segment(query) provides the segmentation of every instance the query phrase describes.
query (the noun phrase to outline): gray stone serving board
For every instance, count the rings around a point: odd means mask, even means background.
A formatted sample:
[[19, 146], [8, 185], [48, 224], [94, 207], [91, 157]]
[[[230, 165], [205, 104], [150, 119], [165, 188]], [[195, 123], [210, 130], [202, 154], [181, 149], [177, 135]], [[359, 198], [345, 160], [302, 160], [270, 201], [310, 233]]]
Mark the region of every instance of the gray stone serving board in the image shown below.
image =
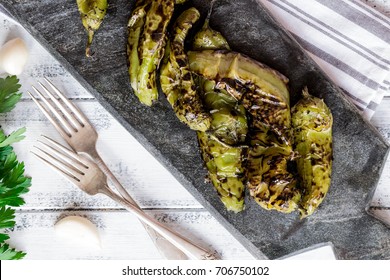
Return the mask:
[[[86, 35], [80, 21], [75, 0], [44, 0], [40, 1], [20, 0], [0, 0], [1, 4], [71, 72], [123, 125], [132, 134], [225, 226], [249, 251], [259, 258], [266, 256], [272, 259], [324, 242], [332, 242], [338, 257], [342, 259], [390, 259], [390, 230], [380, 222], [366, 213], [365, 208], [377, 184], [388, 148], [386, 143], [372, 126], [361, 117], [353, 105], [345, 99], [340, 91], [305, 53], [289, 34], [277, 23], [256, 0], [223, 0], [215, 2], [210, 25], [224, 34], [234, 50], [244, 53], [278, 70], [290, 79], [292, 102], [296, 102], [303, 87], [307, 85], [311, 93], [324, 99], [332, 111], [334, 118], [334, 158], [332, 184], [329, 194], [317, 212], [307, 219], [300, 220], [296, 213], [287, 215], [262, 209], [250, 199], [246, 198], [246, 209], [239, 214], [227, 213], [211, 185], [205, 182], [206, 171], [200, 157], [195, 133], [188, 129], [177, 120], [162, 94], [158, 103], [151, 108], [141, 105], [132, 93], [127, 72], [126, 52], [127, 22], [135, 1], [121, 0], [112, 0], [104, 23], [96, 35], [93, 47], [95, 55], [88, 60], [84, 55]], [[205, 15], [210, 1], [189, 1]]]

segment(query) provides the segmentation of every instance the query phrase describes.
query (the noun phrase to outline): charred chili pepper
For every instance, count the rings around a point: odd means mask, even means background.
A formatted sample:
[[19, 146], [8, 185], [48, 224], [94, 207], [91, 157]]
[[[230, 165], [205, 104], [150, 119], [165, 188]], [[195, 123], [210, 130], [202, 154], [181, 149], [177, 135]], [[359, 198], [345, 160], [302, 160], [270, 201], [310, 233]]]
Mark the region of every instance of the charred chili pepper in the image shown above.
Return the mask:
[[203, 159], [209, 172], [209, 178], [216, 189], [227, 210], [238, 212], [244, 209], [244, 186], [243, 182], [245, 174], [242, 162], [245, 155], [245, 153], [242, 147], [236, 147], [228, 145], [222, 142], [216, 137], [209, 132], [198, 132], [198, 139], [202, 154]]
[[211, 182], [214, 186], [226, 208], [237, 213], [244, 209], [245, 175], [244, 164], [247, 150], [245, 146], [241, 145], [245, 140], [248, 129], [245, 113], [245, 109], [240, 105], [226, 93], [214, 91], [205, 92], [205, 106], [210, 112], [212, 120], [210, 131], [206, 132], [198, 132], [198, 140], [202, 157], [208, 170], [209, 177]]
[[[240, 104], [225, 91], [213, 89], [205, 92], [203, 98], [205, 106], [209, 111], [212, 119], [210, 128], [210, 132], [223, 142], [229, 145], [236, 145], [245, 143], [248, 127], [245, 108]], [[212, 83], [212, 81], [205, 81], [205, 83]]]
[[199, 12], [194, 8], [190, 8], [182, 13], [177, 20], [174, 26], [174, 34], [167, 49], [167, 57], [162, 66], [160, 77], [161, 87], [171, 105], [180, 121], [188, 125], [191, 129], [199, 131], [206, 131], [210, 126], [210, 116], [204, 110], [201, 98], [197, 90], [192, 74], [189, 69], [187, 56], [184, 49], [184, 41], [188, 32], [200, 16]]
[[298, 153], [297, 162], [297, 167], [303, 189], [303, 195], [299, 210], [302, 218], [312, 214], [324, 199], [327, 193], [331, 183], [332, 159], [332, 128], [333, 120], [331, 112], [323, 100], [309, 94], [306, 87], [303, 91], [303, 97], [292, 109], [292, 121], [294, 132], [295, 148]]
[[151, 3], [151, 0], [140, 0], [136, 2], [136, 6], [128, 23], [128, 38], [127, 51], [129, 63], [129, 73], [131, 85], [135, 93], [138, 93], [138, 74], [140, 63], [140, 58], [138, 50], [140, 41], [142, 34], [145, 22], [146, 16], [147, 11]]
[[129, 35], [128, 44], [129, 68], [130, 81], [135, 94], [143, 104], [150, 106], [158, 99], [158, 92], [156, 82], [156, 73], [164, 54], [164, 49], [166, 41], [166, 30], [174, 11], [175, 0], [151, 0], [147, 1], [143, 0], [138, 0], [135, 8], [129, 21], [128, 27]]
[[265, 128], [261, 129], [257, 127], [252, 129], [250, 137], [250, 145], [246, 167], [248, 180], [247, 185], [251, 195], [259, 205], [268, 210], [275, 210], [286, 213], [289, 213], [297, 209], [298, 203], [300, 201], [301, 195], [297, 186], [297, 182], [293, 175], [288, 170], [288, 164], [292, 159], [292, 147], [277, 143], [278, 139], [270, 135], [269, 130]]
[[[246, 155], [246, 147], [242, 145], [245, 141], [248, 130], [245, 108], [226, 92], [215, 88], [215, 82], [201, 77], [197, 77], [198, 84], [201, 89], [203, 102], [206, 109], [210, 112], [211, 120], [210, 130], [207, 132], [198, 132], [198, 140], [200, 147], [202, 157], [208, 170], [208, 177], [215, 188], [222, 202], [228, 210], [236, 213], [244, 210], [245, 178], [244, 164]], [[203, 27], [195, 36], [193, 45], [197, 50], [216, 49], [229, 49], [226, 39], [218, 32], [209, 27], [207, 18]]]
[[230, 47], [228, 43], [221, 33], [209, 27], [209, 22], [212, 10], [215, 0], [212, 0], [210, 6], [208, 14], [203, 26], [199, 32], [195, 36], [193, 42], [193, 50], [230, 50]]
[[77, 3], [80, 14], [81, 15], [82, 23], [88, 34], [87, 46], [86, 47], [86, 55], [87, 57], [91, 56], [91, 52], [90, 48], [93, 40], [94, 34], [99, 28], [106, 14], [107, 9], [108, 5], [107, 0], [77, 0]]
[[216, 87], [225, 90], [243, 105], [251, 116], [250, 145], [247, 163], [247, 184], [251, 194], [258, 203], [266, 209], [273, 209], [283, 212], [288, 213], [296, 209], [301, 196], [298, 190], [295, 178], [288, 170], [288, 162], [292, 160], [294, 154], [292, 149], [291, 120], [289, 101], [289, 93], [287, 87], [288, 79], [278, 72], [241, 54], [228, 51], [202, 51], [188, 53], [191, 70], [198, 74], [217, 81]]
[[[230, 89], [239, 89], [231, 92], [236, 99], [241, 101], [246, 109], [257, 121], [266, 126], [284, 142], [289, 145], [291, 144], [291, 120], [289, 106], [289, 94], [287, 86], [288, 79], [277, 71], [244, 55], [231, 51], [219, 50], [215, 51], [207, 50], [205, 51], [192, 51], [188, 52], [188, 56], [190, 64], [190, 69], [194, 72], [208, 79], [217, 81], [217, 87]], [[261, 105], [262, 110], [258, 109]], [[237, 92], [238, 96], [234, 96]]]
[[198, 140], [202, 153], [202, 157], [207, 167], [210, 180], [214, 186], [226, 208], [226, 209], [237, 213], [244, 209], [245, 179], [245, 173], [244, 164], [247, 153], [247, 149], [244, 143], [248, 132], [248, 128], [245, 110], [243, 106], [238, 104], [236, 100], [223, 90], [219, 91], [215, 89], [215, 82], [205, 80], [202, 85], [204, 93], [203, 99], [205, 106], [210, 112], [212, 120], [209, 132], [198, 132]]

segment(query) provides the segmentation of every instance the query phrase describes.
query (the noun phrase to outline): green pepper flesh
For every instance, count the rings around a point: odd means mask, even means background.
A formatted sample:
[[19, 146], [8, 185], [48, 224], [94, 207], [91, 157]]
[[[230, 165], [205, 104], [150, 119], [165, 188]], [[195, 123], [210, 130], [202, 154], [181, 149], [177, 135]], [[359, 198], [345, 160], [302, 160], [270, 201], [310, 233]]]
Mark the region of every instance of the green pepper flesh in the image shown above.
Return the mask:
[[173, 38], [169, 43], [166, 54], [166, 58], [161, 68], [160, 79], [161, 87], [179, 120], [188, 125], [191, 129], [199, 131], [205, 131], [209, 129], [211, 120], [209, 114], [204, 110], [201, 98], [195, 84], [192, 74], [189, 69], [187, 56], [184, 50], [184, 42], [189, 30], [190, 30], [195, 22], [199, 19], [200, 15], [198, 11], [194, 8], [190, 8], [182, 13], [177, 20], [174, 26], [174, 33]]
[[298, 154], [297, 160], [297, 167], [303, 190], [303, 197], [299, 209], [301, 218], [311, 215], [318, 207], [322, 202], [328, 191], [331, 183], [332, 161], [332, 130], [333, 118], [331, 113], [324, 101], [309, 94], [307, 89], [304, 89], [302, 98], [292, 109], [292, 120], [294, 131], [295, 148]]
[[91, 49], [90, 49], [93, 39], [95, 33], [100, 27], [101, 23], [102, 23], [107, 11], [108, 4], [107, 0], [77, 0], [77, 3], [80, 14], [81, 15], [82, 23], [88, 34], [88, 37], [86, 49], [86, 56], [89, 57], [91, 56]]

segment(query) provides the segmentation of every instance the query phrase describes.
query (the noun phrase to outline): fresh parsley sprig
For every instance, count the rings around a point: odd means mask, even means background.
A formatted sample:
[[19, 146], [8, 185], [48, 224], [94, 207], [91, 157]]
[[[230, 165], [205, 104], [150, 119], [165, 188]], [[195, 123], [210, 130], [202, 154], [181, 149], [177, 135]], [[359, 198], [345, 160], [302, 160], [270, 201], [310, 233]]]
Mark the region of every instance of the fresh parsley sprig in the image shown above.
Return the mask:
[[[22, 206], [25, 202], [21, 196], [26, 193], [31, 185], [31, 178], [24, 176], [24, 163], [17, 160], [17, 157], [11, 145], [23, 139], [24, 137], [25, 128], [18, 129], [7, 136], [0, 127], [0, 230], [2, 231], [15, 227], [15, 211], [12, 207]], [[21, 93], [19, 93], [20, 86], [19, 81], [16, 76], [10, 76], [5, 78], [0, 78], [0, 113], [8, 112], [12, 110], [21, 97]], [[23, 258], [26, 254], [24, 252], [18, 251], [10, 247], [5, 241], [9, 239], [9, 235], [5, 232], [0, 232], [0, 260], [14, 260]]]
[[16, 251], [15, 249], [9, 247], [9, 245], [5, 243], [1, 244], [0, 245], [0, 254], [1, 260], [18, 260], [23, 258], [26, 254], [26, 253], [20, 251]]
[[3, 113], [11, 111], [15, 106], [16, 104], [20, 99], [22, 95], [19, 91], [19, 90], [21, 86], [19, 83], [19, 79], [15, 76], [9, 76], [5, 78], [0, 78], [0, 113]]

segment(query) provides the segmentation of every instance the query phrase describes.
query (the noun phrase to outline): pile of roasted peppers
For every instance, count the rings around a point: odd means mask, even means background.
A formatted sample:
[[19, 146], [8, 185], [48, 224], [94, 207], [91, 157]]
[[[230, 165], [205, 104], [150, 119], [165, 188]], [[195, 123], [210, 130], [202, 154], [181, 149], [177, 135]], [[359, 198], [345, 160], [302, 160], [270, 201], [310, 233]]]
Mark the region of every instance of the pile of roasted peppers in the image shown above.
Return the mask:
[[[196, 130], [202, 157], [208, 170], [209, 178], [227, 209], [236, 212], [244, 210], [244, 196], [246, 187], [251, 196], [264, 209], [289, 213], [298, 209], [302, 218], [312, 214], [323, 200], [330, 186], [332, 163], [332, 115], [323, 100], [310, 95], [307, 89], [303, 90], [302, 99], [291, 109], [287, 77], [271, 68], [240, 53], [230, 50], [229, 44], [221, 34], [209, 27], [209, 14], [203, 26], [193, 38], [191, 50], [184, 48], [188, 32], [201, 17], [197, 9], [191, 8], [183, 12], [172, 25], [172, 30], [167, 30], [176, 7], [186, 0], [138, 0], [128, 23], [128, 53], [130, 82], [135, 94], [144, 105], [151, 106], [158, 98], [156, 75], [160, 74], [160, 86], [178, 119], [192, 129]], [[96, 28], [85, 22], [90, 38]]]

